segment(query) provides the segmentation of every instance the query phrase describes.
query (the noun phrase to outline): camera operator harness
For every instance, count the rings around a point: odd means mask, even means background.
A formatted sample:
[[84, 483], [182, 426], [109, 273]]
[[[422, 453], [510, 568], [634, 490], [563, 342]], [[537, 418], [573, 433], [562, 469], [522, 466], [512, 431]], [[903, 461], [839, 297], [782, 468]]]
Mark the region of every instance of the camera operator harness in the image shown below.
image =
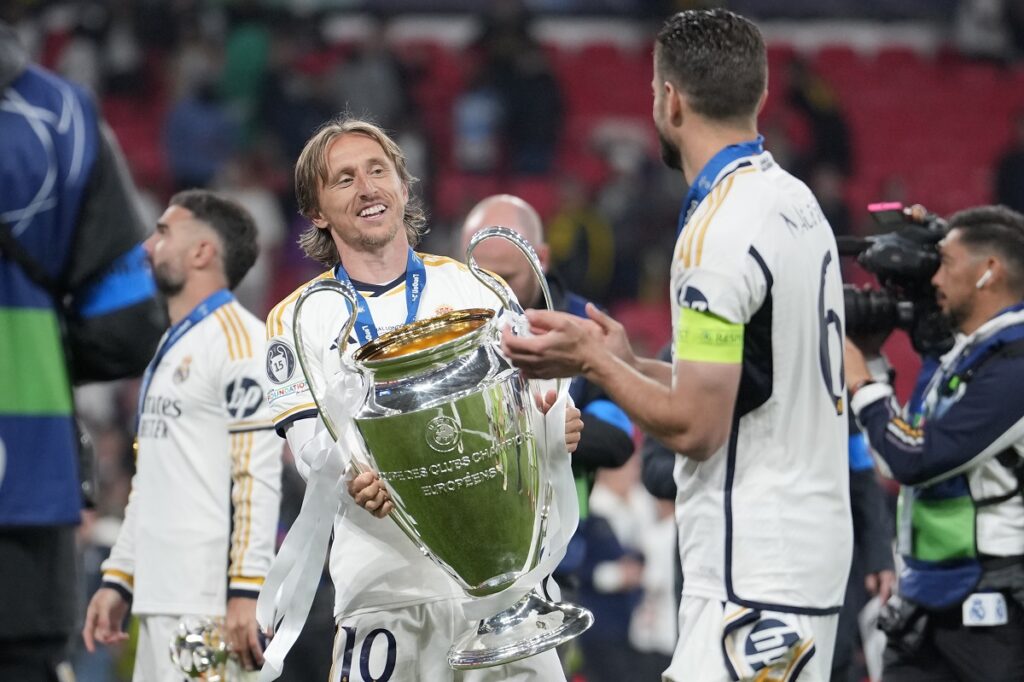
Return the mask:
[[[899, 583], [899, 595], [930, 610], [944, 610], [965, 602], [964, 624], [993, 625], [989, 616], [986, 622], [971, 623], [966, 602], [990, 592], [995, 607], [1003, 591], [1024, 605], [1024, 549], [1014, 530], [1024, 526], [1024, 458], [1017, 448], [1024, 440], [1024, 420], [1019, 401], [1009, 398], [1024, 378], [1024, 303], [1002, 311], [970, 337], [960, 339], [928, 381], [925, 389], [908, 407], [910, 423], [902, 419], [895, 401], [878, 399], [891, 394], [891, 388], [880, 386], [859, 392], [853, 405], [860, 421], [895, 478], [902, 483], [899, 520], [899, 551], [906, 561]], [[989, 517], [979, 524], [981, 512]], [[1014, 506], [995, 509], [1011, 502]], [[992, 494], [994, 486], [1003, 492]]]

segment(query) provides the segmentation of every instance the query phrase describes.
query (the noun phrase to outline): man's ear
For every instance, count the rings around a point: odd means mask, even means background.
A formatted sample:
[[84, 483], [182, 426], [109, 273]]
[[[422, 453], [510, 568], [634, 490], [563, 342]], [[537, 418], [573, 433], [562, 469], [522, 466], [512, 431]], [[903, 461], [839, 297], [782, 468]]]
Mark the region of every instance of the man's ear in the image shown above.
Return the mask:
[[669, 81], [665, 81], [663, 86], [665, 89], [665, 102], [668, 109], [665, 120], [673, 127], [679, 128], [682, 124], [688, 107], [688, 103], [685, 93], [675, 88], [674, 84]]
[[197, 269], [204, 269], [217, 260], [219, 257], [221, 247], [214, 239], [201, 239], [196, 242], [192, 256], [192, 264]]
[[329, 223], [324, 219], [322, 215], [318, 212], [315, 216], [310, 219], [312, 224], [319, 229], [329, 229]]
[[535, 248], [541, 267], [543, 272], [547, 273], [550, 261], [550, 248], [548, 244], [542, 243]]

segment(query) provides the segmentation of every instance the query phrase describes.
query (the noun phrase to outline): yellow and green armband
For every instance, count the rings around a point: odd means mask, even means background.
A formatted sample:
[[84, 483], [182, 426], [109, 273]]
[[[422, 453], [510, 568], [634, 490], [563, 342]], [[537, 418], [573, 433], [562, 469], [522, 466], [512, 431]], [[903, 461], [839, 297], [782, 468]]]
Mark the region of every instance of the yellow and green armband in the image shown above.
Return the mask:
[[675, 359], [702, 362], [728, 364], [742, 363], [743, 349], [744, 325], [730, 322], [709, 312], [696, 310], [689, 308], [682, 308], [674, 330], [674, 339]]

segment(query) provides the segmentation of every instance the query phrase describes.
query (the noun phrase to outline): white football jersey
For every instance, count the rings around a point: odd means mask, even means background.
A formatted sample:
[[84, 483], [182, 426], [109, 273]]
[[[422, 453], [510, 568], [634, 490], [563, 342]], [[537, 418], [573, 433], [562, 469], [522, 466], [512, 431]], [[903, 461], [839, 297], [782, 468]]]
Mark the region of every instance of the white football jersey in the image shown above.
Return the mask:
[[264, 324], [232, 299], [191, 327], [168, 351], [154, 371], [145, 399], [138, 430], [137, 464], [125, 520], [109, 559], [103, 565], [104, 583], [132, 592], [134, 614], [224, 614], [228, 595], [257, 596], [273, 557], [279, 511], [282, 444], [274, 432], [266, 399]]
[[677, 241], [672, 261], [671, 284], [675, 358], [683, 338], [680, 321], [684, 309], [705, 311], [743, 327], [742, 377], [728, 443], [704, 463], [679, 456], [675, 469], [680, 548], [687, 594], [746, 606], [808, 615], [836, 613], [842, 602], [852, 553], [852, 530], [848, 485], [848, 426], [842, 372], [844, 310], [840, 268], [833, 233], [813, 195], [804, 184], [779, 167], [767, 152], [734, 161], [720, 172], [710, 192], [697, 207]]
[[[336, 521], [329, 565], [335, 587], [335, 614], [339, 616], [464, 596], [458, 585], [417, 549], [392, 520], [376, 518], [356, 505], [349, 495], [342, 494], [342, 504], [349, 507]], [[278, 433], [283, 434], [286, 426], [297, 419], [318, 418], [318, 412], [294, 351], [293, 323], [295, 302], [308, 283], [299, 288], [272, 310], [267, 321], [267, 374], [270, 380], [268, 400]], [[471, 274], [464, 264], [446, 257], [420, 254], [426, 269], [426, 282], [422, 290], [416, 319], [424, 319], [455, 310], [470, 308], [502, 309], [501, 300]], [[341, 369], [335, 341], [348, 317], [347, 307], [337, 294], [321, 293], [308, 298], [301, 311], [304, 344], [308, 354], [308, 370], [322, 382]], [[407, 310], [404, 275], [391, 284], [369, 288], [357, 283], [380, 335], [406, 324]], [[354, 334], [345, 352], [352, 354], [359, 346]], [[334, 277], [332, 269], [311, 281]]]

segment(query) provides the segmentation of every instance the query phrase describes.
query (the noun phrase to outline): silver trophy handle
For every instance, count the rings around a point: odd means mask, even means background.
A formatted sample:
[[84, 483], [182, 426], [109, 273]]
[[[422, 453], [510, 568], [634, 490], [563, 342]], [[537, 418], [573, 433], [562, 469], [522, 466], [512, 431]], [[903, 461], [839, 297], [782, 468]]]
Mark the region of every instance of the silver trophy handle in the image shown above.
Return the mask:
[[496, 294], [506, 308], [512, 309], [511, 300], [505, 287], [490, 273], [479, 267], [472, 255], [479, 243], [493, 237], [499, 237], [514, 244], [524, 255], [527, 259], [540, 284], [547, 309], [554, 310], [549, 287], [537, 254], [530, 243], [517, 232], [507, 227], [493, 226], [481, 230], [473, 235], [467, 248], [466, 255], [467, 264], [472, 274], [483, 284]]
[[349, 337], [355, 325], [358, 307], [357, 297], [350, 285], [332, 278], [318, 280], [306, 288], [297, 299], [293, 321], [293, 333], [300, 367], [308, 384], [315, 403], [326, 427], [334, 440], [338, 440], [340, 432], [321, 403], [318, 382], [308, 368], [303, 337], [300, 322], [300, 312], [306, 301], [313, 295], [320, 292], [327, 291], [340, 295], [349, 303], [351, 311], [346, 323], [337, 339], [338, 354], [343, 367], [357, 371], [346, 358], [345, 353]]
[[[340, 295], [350, 304], [350, 314], [336, 341], [340, 361], [343, 368], [354, 373], [361, 373], [358, 367], [345, 354], [349, 337], [354, 329], [358, 312], [358, 303], [357, 296], [350, 283], [339, 281], [332, 278], [318, 280], [306, 288], [300, 295], [296, 302], [293, 323], [293, 334], [295, 338], [296, 350], [300, 366], [320, 415], [332, 438], [337, 442], [340, 436], [340, 429], [333, 422], [318, 396], [318, 386], [312, 372], [308, 369], [302, 332], [300, 322], [300, 312], [306, 301], [314, 294], [327, 291]], [[428, 551], [413, 529], [409, 521], [400, 514], [393, 513], [388, 515], [421, 551], [430, 556]], [[364, 467], [354, 458], [352, 464], [357, 473], [364, 473]]]

